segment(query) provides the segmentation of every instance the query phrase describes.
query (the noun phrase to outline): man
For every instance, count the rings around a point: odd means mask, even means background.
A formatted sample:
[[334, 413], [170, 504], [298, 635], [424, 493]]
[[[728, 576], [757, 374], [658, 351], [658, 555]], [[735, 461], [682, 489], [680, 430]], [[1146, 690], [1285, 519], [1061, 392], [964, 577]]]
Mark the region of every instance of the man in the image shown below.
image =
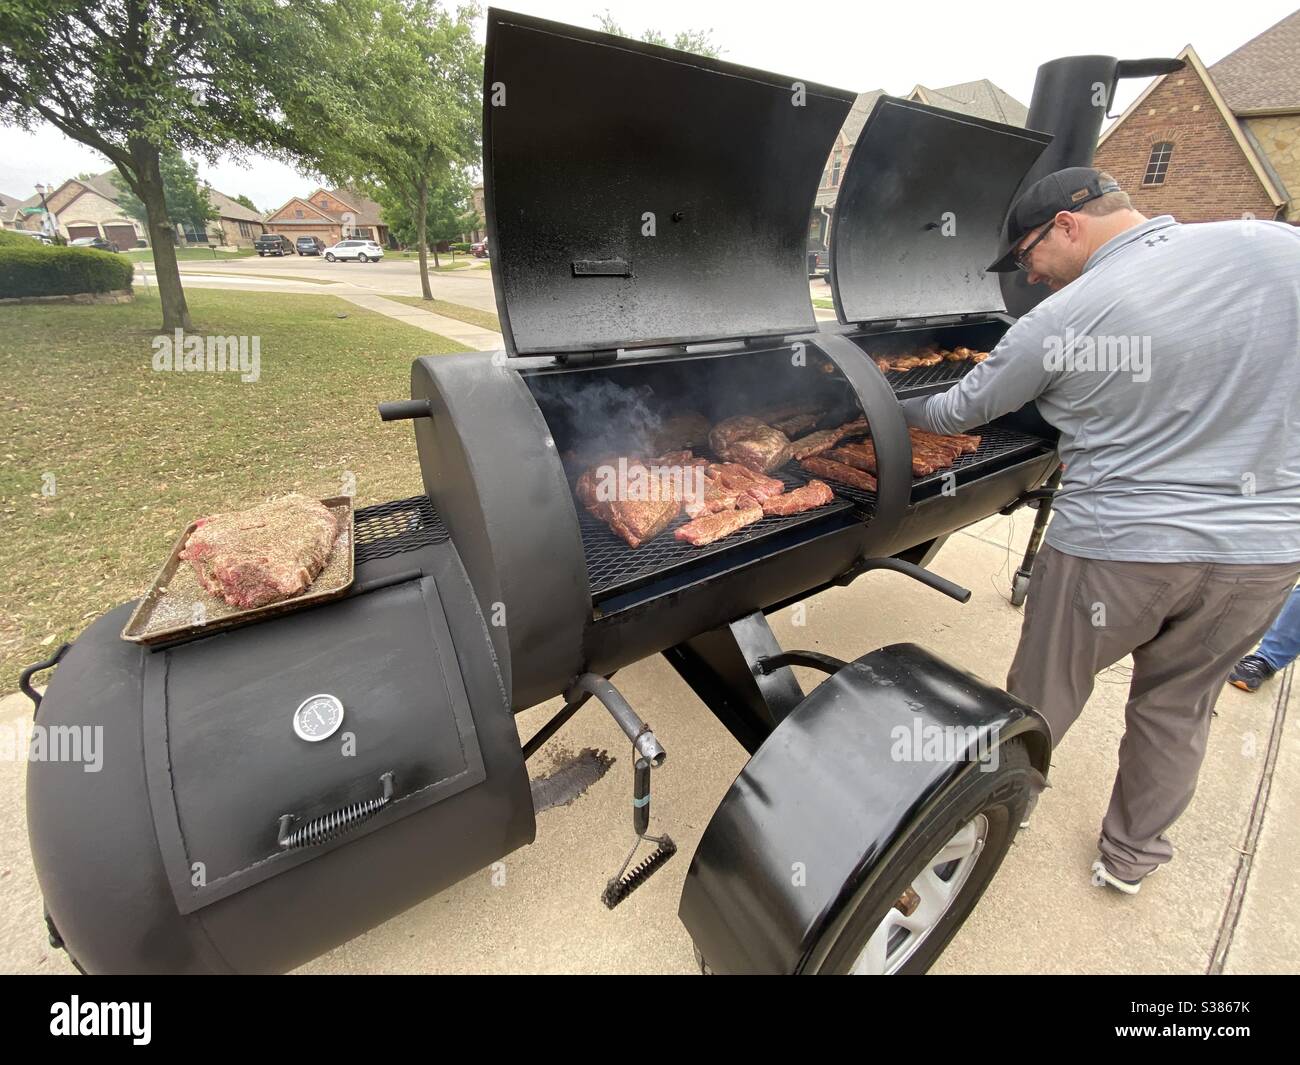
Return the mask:
[[1229, 684], [1252, 694], [1266, 681], [1289, 665], [1300, 655], [1300, 586], [1291, 593], [1281, 612], [1267, 632], [1255, 653], [1246, 655], [1237, 663], [1229, 677]]
[[1008, 214], [1004, 253], [989, 270], [1023, 270], [1054, 293], [1016, 323], [986, 360], [946, 393], [904, 401], [908, 424], [939, 433], [963, 432], [1035, 401], [1043, 417], [1060, 430], [1060, 452], [1065, 471], [1045, 545], [1035, 561], [1020, 641], [1006, 686], [1042, 713], [1058, 746], [1092, 693], [1095, 675], [1131, 652], [1134, 662], [1118, 771], [1100, 835], [1094, 881], [1134, 895], [1144, 877], [1173, 856], [1166, 832], [1192, 799], [1214, 705], [1233, 664], [1266, 630], [1300, 575], [1300, 232], [1284, 224], [1252, 220], [1183, 225], [1166, 215], [1147, 220], [1110, 176], [1091, 168], [1069, 168], [1030, 185]]

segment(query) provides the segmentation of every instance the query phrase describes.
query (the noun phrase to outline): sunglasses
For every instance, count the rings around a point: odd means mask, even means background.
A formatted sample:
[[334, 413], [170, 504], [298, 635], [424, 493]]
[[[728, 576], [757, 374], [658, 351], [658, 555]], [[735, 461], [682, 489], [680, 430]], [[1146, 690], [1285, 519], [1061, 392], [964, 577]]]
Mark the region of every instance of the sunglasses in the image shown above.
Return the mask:
[[1055, 218], [1043, 228], [1035, 239], [1015, 254], [1013, 261], [1020, 270], [1028, 272], [1031, 268], [1028, 259], [1032, 250], [1049, 235], [1055, 224]]

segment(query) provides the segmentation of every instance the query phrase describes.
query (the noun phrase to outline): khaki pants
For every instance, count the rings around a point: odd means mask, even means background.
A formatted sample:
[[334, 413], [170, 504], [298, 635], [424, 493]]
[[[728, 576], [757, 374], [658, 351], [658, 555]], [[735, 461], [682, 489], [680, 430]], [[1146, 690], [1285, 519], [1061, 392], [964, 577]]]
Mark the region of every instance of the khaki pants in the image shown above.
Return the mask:
[[1300, 575], [1300, 563], [1253, 565], [1099, 561], [1073, 556], [1044, 545], [1034, 564], [1019, 645], [1007, 680], [1008, 691], [1038, 709], [1051, 728], [1055, 749], [1090, 697], [1097, 673], [1132, 653], [1134, 662], [1118, 770], [1098, 846], [1109, 870], [1121, 879], [1136, 880], [1171, 858], [1174, 850], [1164, 833], [1183, 812], [1193, 796], [1206, 745], [1212, 710], [1231, 670], [1241, 656], [1253, 649], [1282, 607]]

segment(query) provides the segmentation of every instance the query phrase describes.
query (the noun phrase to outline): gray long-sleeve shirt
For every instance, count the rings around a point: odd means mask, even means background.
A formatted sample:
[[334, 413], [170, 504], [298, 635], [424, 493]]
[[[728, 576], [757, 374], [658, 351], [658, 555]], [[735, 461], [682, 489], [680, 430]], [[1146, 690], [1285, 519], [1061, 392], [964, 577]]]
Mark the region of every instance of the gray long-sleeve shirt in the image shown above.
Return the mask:
[[903, 401], [908, 424], [944, 434], [978, 426], [1035, 400], [1043, 418], [1060, 430], [1060, 454], [1066, 469], [1046, 541], [1061, 551], [1084, 557], [1128, 561], [1266, 563], [1300, 561], [1300, 230], [1285, 224], [1252, 220], [1183, 225], [1166, 215], [1152, 219], [1109, 240], [1090, 257], [1080, 278], [1049, 297], [1012, 326], [987, 359], [946, 393]]

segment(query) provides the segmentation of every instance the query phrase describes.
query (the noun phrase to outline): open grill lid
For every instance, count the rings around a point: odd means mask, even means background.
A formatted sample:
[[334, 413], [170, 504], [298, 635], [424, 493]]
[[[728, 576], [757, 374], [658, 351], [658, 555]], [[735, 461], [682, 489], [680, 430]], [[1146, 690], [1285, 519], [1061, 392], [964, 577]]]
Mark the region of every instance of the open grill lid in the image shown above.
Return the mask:
[[996, 257], [1004, 218], [1020, 181], [1052, 139], [1050, 135], [972, 117], [905, 100], [881, 96], [863, 128], [846, 167], [835, 208], [830, 245], [830, 273], [836, 312], [842, 324], [965, 313], [1005, 310], [997, 276], [983, 271]]
[[493, 9], [489, 10], [484, 91], [484, 178], [490, 253], [505, 344], [510, 355], [602, 350], [708, 340], [781, 335], [816, 329], [807, 287], [805, 242], [810, 211], [829, 150], [854, 99], [852, 94], [682, 52]]

